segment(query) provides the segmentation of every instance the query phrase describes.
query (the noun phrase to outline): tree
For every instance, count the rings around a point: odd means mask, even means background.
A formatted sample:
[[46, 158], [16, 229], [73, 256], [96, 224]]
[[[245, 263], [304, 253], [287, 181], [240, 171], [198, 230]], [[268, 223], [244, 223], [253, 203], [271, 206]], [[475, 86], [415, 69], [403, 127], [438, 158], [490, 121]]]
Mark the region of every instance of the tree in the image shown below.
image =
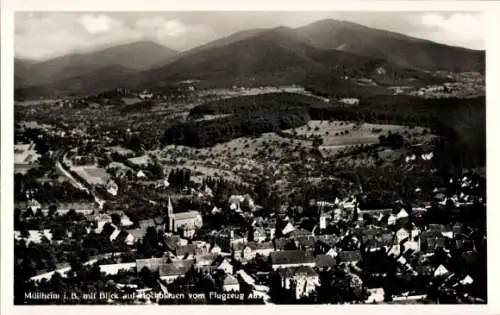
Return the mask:
[[121, 226], [121, 216], [117, 213], [113, 213], [111, 216], [112, 222], [114, 225], [118, 227]]
[[50, 207], [49, 205], [48, 211], [48, 215], [49, 217], [53, 217], [56, 214], [57, 210], [57, 206], [55, 205], [51, 205]]
[[313, 141], [313, 145], [314, 147], [318, 147], [322, 145], [323, 143], [323, 138], [319, 137], [316, 137]]

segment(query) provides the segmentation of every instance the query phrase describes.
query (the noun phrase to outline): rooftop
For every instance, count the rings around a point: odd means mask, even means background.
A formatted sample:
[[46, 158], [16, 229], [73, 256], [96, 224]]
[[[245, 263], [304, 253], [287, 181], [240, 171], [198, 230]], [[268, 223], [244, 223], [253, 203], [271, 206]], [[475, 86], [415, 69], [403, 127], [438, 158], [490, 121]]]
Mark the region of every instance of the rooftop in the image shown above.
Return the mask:
[[283, 250], [285, 251], [273, 252], [271, 254], [271, 260], [272, 264], [278, 265], [291, 264], [310, 263], [314, 263], [314, 258], [312, 252], [300, 250]]

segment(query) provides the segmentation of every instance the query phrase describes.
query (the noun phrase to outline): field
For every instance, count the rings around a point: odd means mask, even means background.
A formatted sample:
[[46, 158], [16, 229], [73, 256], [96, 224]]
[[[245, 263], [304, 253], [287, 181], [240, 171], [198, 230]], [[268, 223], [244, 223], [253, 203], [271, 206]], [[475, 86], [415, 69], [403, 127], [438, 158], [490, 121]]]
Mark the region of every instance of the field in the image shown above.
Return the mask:
[[[302, 156], [306, 156], [314, 149], [313, 138], [320, 136], [323, 140], [323, 144], [318, 147], [324, 158], [366, 144], [377, 144], [381, 135], [386, 136], [391, 133], [400, 133], [409, 143], [419, 143], [428, 141], [435, 136], [428, 134], [426, 129], [421, 127], [409, 127], [405, 126], [362, 123], [358, 124], [350, 122], [338, 121], [326, 121], [312, 120], [305, 126], [298, 128], [286, 130], [282, 133], [271, 132], [254, 137], [240, 137], [224, 143], [217, 144], [209, 148], [194, 148], [177, 145], [169, 145], [160, 150], [147, 152], [151, 156], [156, 156], [166, 169], [167, 173], [174, 168], [186, 168], [192, 170], [194, 178], [200, 178], [204, 176], [221, 177], [240, 183], [268, 176], [285, 175], [293, 171], [293, 163], [302, 160]], [[356, 156], [350, 156], [338, 157], [338, 162], [351, 165], [372, 164], [376, 161], [366, 153]], [[396, 158], [406, 153], [404, 148], [397, 150], [378, 148], [379, 156], [386, 160]], [[307, 162], [303, 162], [303, 168], [308, 168]]]
[[142, 102], [142, 100], [140, 98], [136, 97], [123, 97], [122, 100], [126, 105], [131, 105], [137, 103]]
[[318, 136], [322, 138], [323, 142], [319, 149], [324, 155], [329, 155], [334, 154], [344, 148], [358, 145], [375, 144], [379, 142], [379, 136], [391, 133], [399, 133], [408, 138], [420, 138], [424, 132], [425, 128], [419, 127], [411, 128], [407, 126], [397, 125], [363, 123], [359, 124], [350, 122], [336, 121], [328, 121], [312, 120], [305, 126], [284, 131], [291, 136], [300, 137], [311, 137]]
[[72, 167], [72, 169], [88, 183], [92, 185], [105, 185], [108, 179], [109, 179], [109, 175], [104, 169], [92, 166], [84, 166], [82, 167]]
[[148, 155], [145, 155], [141, 156], [128, 159], [129, 162], [135, 165], [139, 166], [143, 165], [147, 165], [150, 161], [151, 163], [151, 159]]

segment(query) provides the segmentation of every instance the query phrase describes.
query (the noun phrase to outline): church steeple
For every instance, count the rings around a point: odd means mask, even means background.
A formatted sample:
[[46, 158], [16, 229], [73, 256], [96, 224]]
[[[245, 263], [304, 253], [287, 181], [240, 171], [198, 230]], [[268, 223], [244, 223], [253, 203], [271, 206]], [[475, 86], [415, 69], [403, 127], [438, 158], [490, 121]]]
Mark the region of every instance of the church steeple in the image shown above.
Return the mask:
[[169, 216], [173, 216], [174, 212], [173, 211], [173, 207], [170, 196], [169, 195], [167, 209], [167, 213]]
[[319, 229], [322, 230], [326, 229], [326, 216], [324, 212], [324, 204], [322, 203], [317, 206], [319, 206], [318, 213]]
[[166, 232], [176, 232], [175, 218], [174, 214], [173, 207], [170, 196], [169, 196], [168, 200], [167, 209], [167, 213], [165, 222], [166, 224]]

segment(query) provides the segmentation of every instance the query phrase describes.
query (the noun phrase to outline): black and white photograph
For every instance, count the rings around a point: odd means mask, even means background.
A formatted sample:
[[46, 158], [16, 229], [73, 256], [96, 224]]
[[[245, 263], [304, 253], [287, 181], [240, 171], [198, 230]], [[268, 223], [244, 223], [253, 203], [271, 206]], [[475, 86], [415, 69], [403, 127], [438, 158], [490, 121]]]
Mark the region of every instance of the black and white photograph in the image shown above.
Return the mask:
[[480, 11], [432, 11], [425, 11], [59, 11], [20, 11], [14, 13], [13, 108], [13, 161], [13, 184], [13, 236], [13, 305], [172, 305], [413, 304], [488, 304], [487, 224], [486, 187], [486, 65], [485, 14]]

